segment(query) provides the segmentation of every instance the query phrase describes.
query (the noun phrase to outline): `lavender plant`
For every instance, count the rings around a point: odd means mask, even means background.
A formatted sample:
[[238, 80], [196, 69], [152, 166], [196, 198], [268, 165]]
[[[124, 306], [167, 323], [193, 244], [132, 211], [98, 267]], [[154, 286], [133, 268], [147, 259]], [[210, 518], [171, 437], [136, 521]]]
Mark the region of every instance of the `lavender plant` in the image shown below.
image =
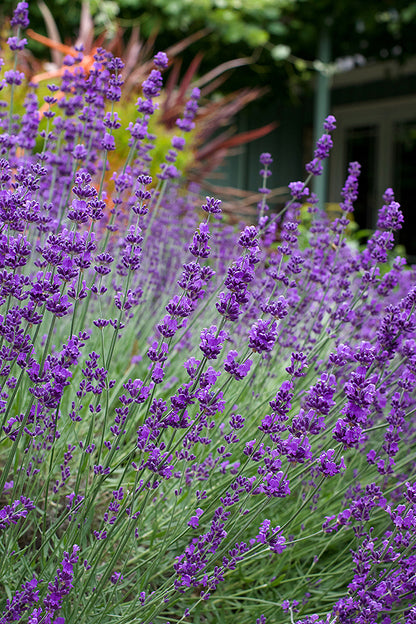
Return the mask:
[[[0, 498], [0, 623], [159, 623], [240, 621], [244, 624], [271, 622], [393, 624], [416, 621], [413, 596], [416, 590], [415, 384], [416, 380], [415, 272], [403, 258], [393, 258], [394, 232], [402, 227], [404, 219], [391, 189], [386, 189], [376, 231], [361, 252], [349, 243], [345, 233], [357, 194], [360, 165], [352, 162], [342, 194], [342, 216], [330, 222], [307, 185], [320, 172], [331, 148], [335, 119], [328, 116], [305, 181], [289, 184], [292, 199], [278, 216], [270, 214], [267, 201], [271, 154], [261, 155], [262, 196], [256, 225], [243, 225], [240, 232], [222, 221], [220, 200], [208, 196], [202, 206], [196, 188], [184, 179], [174, 164], [194, 123], [199, 93], [194, 89], [156, 180], [148, 176], [155, 136], [147, 129], [162, 89], [162, 74], [168, 59], [159, 52], [137, 103], [137, 122], [122, 128], [122, 62], [100, 48], [90, 71], [66, 71], [60, 85], [49, 85], [45, 128], [40, 130], [36, 91], [27, 90], [25, 112], [20, 118], [13, 110], [14, 93], [25, 81], [17, 69], [4, 72], [0, 144], [0, 379], [1, 383]], [[123, 169], [113, 172], [114, 193], [107, 189], [106, 172], [122, 132], [128, 132], [130, 152]], [[7, 42], [15, 54], [26, 45], [20, 33], [28, 24], [28, 4], [20, 2], [11, 22], [17, 33]], [[311, 222], [306, 249], [298, 247], [300, 206], [308, 202]]]

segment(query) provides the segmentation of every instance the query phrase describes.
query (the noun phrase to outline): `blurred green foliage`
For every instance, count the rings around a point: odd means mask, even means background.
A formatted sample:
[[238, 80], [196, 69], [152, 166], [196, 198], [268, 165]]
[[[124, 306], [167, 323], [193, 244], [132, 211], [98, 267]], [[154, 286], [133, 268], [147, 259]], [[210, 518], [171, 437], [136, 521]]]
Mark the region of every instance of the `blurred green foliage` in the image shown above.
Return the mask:
[[[282, 97], [284, 93], [283, 84], [292, 85], [295, 81], [306, 82], [314, 71], [323, 69], [316, 61], [317, 48], [320, 33], [324, 27], [330, 31], [334, 58], [345, 56], [385, 59], [394, 58], [402, 59], [416, 53], [416, 38], [414, 32], [416, 21], [416, 3], [405, 0], [295, 0], [120, 0], [90, 0], [90, 9], [94, 19], [96, 34], [105, 31], [111, 36], [117, 27], [125, 28], [126, 38], [132, 25], [139, 25], [142, 40], [157, 32], [156, 48], [163, 49], [200, 28], [209, 28], [209, 34], [189, 48], [184, 54], [184, 67], [198, 50], [204, 55], [201, 71], [207, 71], [226, 60], [243, 56], [253, 56], [254, 61], [243, 75], [246, 86], [270, 84]], [[78, 34], [82, 0], [45, 0], [59, 27], [62, 40], [74, 40]], [[30, 2], [31, 27], [38, 32], [47, 34], [37, 2]], [[0, 17], [10, 15], [15, 3], [11, 0], [3, 0], [0, 7]], [[236, 72], [235, 80], [227, 81], [226, 89], [232, 91], [242, 84], [240, 73]], [[36, 55], [41, 53], [39, 45], [31, 42]]]

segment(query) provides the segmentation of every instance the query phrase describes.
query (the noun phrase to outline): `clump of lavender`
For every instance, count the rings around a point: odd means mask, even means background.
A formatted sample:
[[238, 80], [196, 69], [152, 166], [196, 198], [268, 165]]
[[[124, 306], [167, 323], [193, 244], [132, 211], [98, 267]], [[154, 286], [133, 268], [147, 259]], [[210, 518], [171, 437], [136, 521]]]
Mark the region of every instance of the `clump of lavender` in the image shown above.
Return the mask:
[[[214, 613], [218, 621], [270, 622], [327, 623], [414, 622], [416, 494], [415, 473], [416, 294], [414, 269], [393, 255], [394, 235], [404, 220], [392, 190], [387, 188], [376, 231], [361, 252], [349, 244], [346, 230], [358, 191], [360, 165], [351, 162], [337, 220], [330, 221], [307, 186], [330, 153], [335, 118], [327, 118], [305, 181], [290, 183], [291, 199], [279, 215], [273, 215], [266, 203], [271, 154], [261, 155], [262, 197], [257, 225], [247, 224], [240, 233], [223, 222], [219, 198], [199, 199], [198, 190], [181, 177], [174, 163], [192, 125], [200, 94], [194, 90], [177, 125], [179, 130], [154, 181], [149, 174], [155, 137], [148, 124], [162, 95], [167, 56], [159, 52], [137, 102], [137, 119], [127, 125], [121, 104], [123, 63], [101, 48], [89, 72], [69, 66], [59, 85], [49, 85], [48, 108], [41, 121], [37, 96], [18, 70], [5, 70], [0, 125], [0, 553], [0, 622], [68, 624], [77, 621], [158, 623], [196, 621]], [[129, 132], [130, 152], [121, 171], [112, 172], [113, 192], [107, 188], [107, 169], [121, 132]], [[11, 23], [15, 32], [8, 45], [16, 56], [26, 43], [20, 32], [28, 26], [28, 4], [20, 2]], [[307, 201], [312, 220], [306, 248], [299, 246], [300, 208]], [[20, 117], [12, 106], [16, 89], [26, 89], [25, 112]]]

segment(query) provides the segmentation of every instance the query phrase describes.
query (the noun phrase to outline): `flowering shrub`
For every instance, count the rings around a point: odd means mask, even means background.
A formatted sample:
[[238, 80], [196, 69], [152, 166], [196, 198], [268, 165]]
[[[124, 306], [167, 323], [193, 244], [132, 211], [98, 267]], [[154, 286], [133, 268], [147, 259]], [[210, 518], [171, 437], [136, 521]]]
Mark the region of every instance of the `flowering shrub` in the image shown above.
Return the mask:
[[[208, 197], [201, 208], [196, 189], [181, 179], [175, 163], [198, 106], [198, 91], [193, 91], [174, 140], [154, 183], [148, 174], [153, 138], [147, 124], [156, 107], [167, 59], [159, 53], [137, 103], [138, 119], [123, 131], [121, 97], [122, 63], [100, 49], [89, 73], [67, 71], [59, 88], [66, 96], [55, 103], [56, 86], [51, 85], [41, 150], [35, 151], [39, 122], [37, 94], [29, 92], [23, 116], [13, 113], [13, 94], [25, 78], [15, 70], [6, 72], [2, 83], [9, 105], [2, 107], [0, 145], [0, 406], [1, 418], [0, 463], [0, 622], [68, 624], [75, 621], [131, 623], [228, 622], [237, 616], [242, 623], [266, 622], [331, 623], [415, 622], [416, 561], [415, 408], [416, 354], [414, 269], [407, 269], [403, 258], [390, 259], [396, 230], [402, 227], [402, 214], [391, 189], [386, 190], [377, 229], [361, 253], [348, 245], [344, 234], [357, 194], [360, 165], [352, 162], [342, 194], [343, 216], [330, 223], [307, 186], [329, 154], [336, 119], [328, 116], [305, 181], [290, 184], [292, 198], [280, 215], [269, 215], [266, 184], [272, 162], [270, 154], [261, 155], [262, 197], [257, 225], [242, 226], [241, 233], [222, 222], [220, 200]], [[116, 150], [119, 132], [129, 132], [130, 153], [122, 170], [113, 173], [115, 193], [107, 196], [104, 182], [109, 152]], [[8, 43], [16, 53], [24, 44], [20, 30], [28, 25], [27, 3], [21, 2], [11, 20], [17, 35]], [[299, 207], [308, 200], [312, 221], [307, 249], [298, 248]], [[266, 253], [277, 236], [280, 245]]]

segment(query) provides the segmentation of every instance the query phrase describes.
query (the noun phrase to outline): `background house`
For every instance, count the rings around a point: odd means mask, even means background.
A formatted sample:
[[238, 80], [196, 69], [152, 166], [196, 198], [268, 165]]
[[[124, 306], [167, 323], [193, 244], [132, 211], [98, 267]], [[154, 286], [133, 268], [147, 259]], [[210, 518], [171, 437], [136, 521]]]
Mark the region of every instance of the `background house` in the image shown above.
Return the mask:
[[416, 58], [401, 65], [392, 61], [361, 67], [335, 76], [331, 90], [332, 110], [338, 121], [338, 126], [334, 138], [335, 143], [330, 169], [328, 196], [329, 201], [337, 201], [348, 162], [356, 159], [363, 165], [360, 183], [360, 195], [357, 205], [356, 219], [362, 228], [375, 228], [377, 211], [381, 204], [381, 197], [386, 187], [392, 187], [404, 213], [405, 225], [398, 237], [398, 242], [405, 245], [407, 254], [416, 262], [416, 211], [414, 205], [416, 194]]
[[[338, 203], [350, 160], [358, 160], [362, 165], [359, 198], [356, 203], [355, 218], [361, 229], [375, 229], [377, 212], [382, 204], [382, 196], [386, 188], [392, 187], [405, 215], [405, 225], [396, 242], [404, 245], [410, 261], [416, 261], [416, 209], [414, 205], [416, 194], [416, 57], [402, 64], [395, 61], [370, 63], [334, 74], [330, 82], [330, 111], [337, 118], [337, 128], [334, 134], [334, 146], [330, 160], [325, 193], [327, 203]], [[304, 178], [304, 165], [311, 157], [313, 149], [313, 96], [308, 94], [295, 105], [275, 106], [271, 103], [266, 107], [258, 105], [240, 115], [238, 124], [239, 130], [245, 130], [277, 118], [280, 126], [268, 136], [241, 147], [228, 161], [217, 180], [220, 184], [233, 185], [254, 190], [258, 187], [257, 163], [261, 151], [270, 151], [274, 157], [272, 186], [286, 186], [290, 181]]]

